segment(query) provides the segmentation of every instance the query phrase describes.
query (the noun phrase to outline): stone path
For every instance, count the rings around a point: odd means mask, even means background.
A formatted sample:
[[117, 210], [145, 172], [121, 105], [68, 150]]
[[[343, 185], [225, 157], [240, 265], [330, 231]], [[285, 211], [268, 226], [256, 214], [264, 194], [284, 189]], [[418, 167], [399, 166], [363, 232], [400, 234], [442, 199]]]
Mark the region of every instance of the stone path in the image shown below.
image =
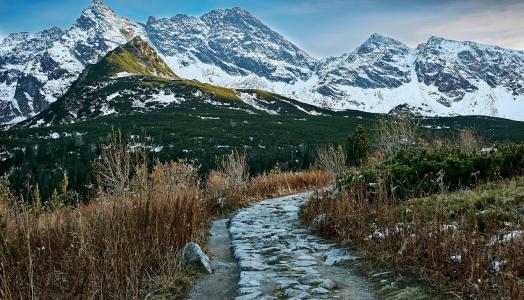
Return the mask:
[[231, 241], [228, 226], [229, 219], [221, 219], [213, 222], [210, 232], [210, 237], [207, 246], [208, 247], [207, 254], [210, 256], [213, 273], [199, 280], [192, 290], [188, 298], [191, 300], [226, 300], [233, 299], [236, 295], [236, 290], [239, 279], [239, 269], [237, 261], [234, 259], [231, 247]]
[[295, 195], [263, 201], [252, 205], [238, 212], [231, 220], [230, 230], [233, 247], [234, 256], [238, 261], [240, 268], [240, 279], [237, 286], [236, 300], [264, 299], [374, 299], [369, 284], [362, 278], [357, 276], [347, 269], [336, 265], [356, 258], [342, 249], [338, 249], [300, 227], [298, 223], [298, 213], [300, 207], [311, 193], [304, 193]]

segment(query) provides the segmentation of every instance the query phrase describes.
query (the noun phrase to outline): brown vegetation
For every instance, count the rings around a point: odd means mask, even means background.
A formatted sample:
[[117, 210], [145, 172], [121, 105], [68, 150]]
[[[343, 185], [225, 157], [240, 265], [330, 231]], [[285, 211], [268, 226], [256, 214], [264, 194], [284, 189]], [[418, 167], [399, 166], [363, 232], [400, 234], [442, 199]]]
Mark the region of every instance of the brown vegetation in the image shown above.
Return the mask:
[[341, 174], [346, 168], [345, 163], [346, 165], [347, 158], [346, 154], [344, 150], [341, 146], [337, 147], [331, 145], [329, 146], [324, 146], [317, 149], [315, 157], [315, 167], [335, 177]]
[[317, 170], [302, 171], [297, 173], [291, 172], [283, 172], [278, 168], [253, 178], [249, 179], [247, 172], [247, 161], [244, 153], [240, 153], [232, 152], [231, 154], [224, 157], [221, 161], [217, 170], [211, 171], [207, 180], [206, 190], [208, 203], [207, 207], [212, 212], [227, 211], [232, 209], [236, 209], [256, 200], [269, 197], [275, 197], [312, 189], [328, 185], [333, 180], [333, 176], [329, 173]]
[[[394, 270], [404, 278], [408, 277], [415, 281], [423, 280], [443, 298], [476, 299], [524, 299], [524, 178], [515, 176], [522, 175], [523, 154], [521, 144], [500, 144], [497, 151], [480, 153], [484, 142], [472, 129], [461, 129], [455, 136], [426, 140], [421, 137], [416, 122], [408, 118], [398, 118], [392, 120], [380, 119], [375, 129], [375, 158], [369, 159], [367, 164], [349, 170], [337, 177], [337, 185], [342, 189], [340, 194], [320, 193], [311, 198], [301, 212], [302, 219], [322, 236], [336, 240], [343, 245], [352, 249], [378, 269]], [[503, 181], [492, 181], [500, 178], [510, 178]]]
[[[510, 211], [515, 211], [516, 205], [524, 205], [522, 194], [524, 187], [524, 179], [518, 179], [518, 193], [508, 189], [512, 184], [503, 183], [506, 193], [500, 191], [490, 192], [493, 187], [484, 187], [472, 192], [480, 200], [473, 206], [485, 201], [493, 201], [493, 197], [512, 202], [511, 208], [506, 211], [498, 203], [494, 209], [504, 210], [499, 214], [477, 210], [473, 208], [457, 212], [454, 203], [472, 194], [462, 192], [451, 196], [450, 207], [444, 204], [445, 195], [430, 201], [431, 205], [423, 205], [414, 200], [401, 204], [384, 201], [369, 202], [358, 197], [358, 193], [344, 192], [340, 198], [334, 200], [327, 194], [317, 196], [310, 201], [302, 212], [303, 220], [309, 224], [317, 224], [316, 231], [325, 237], [337, 239], [344, 245], [358, 251], [363, 258], [376, 264], [381, 268], [397, 270], [415, 278], [424, 279], [447, 298], [520, 299], [524, 296], [524, 237], [521, 217], [511, 222], [504, 219]], [[501, 193], [497, 197], [494, 193]]]
[[31, 205], [21, 197], [14, 195], [6, 180], [0, 180], [0, 249], [0, 299], [90, 299], [94, 298], [137, 299], [155, 295], [182, 296], [190, 284], [193, 270], [183, 269], [177, 264], [176, 253], [189, 241], [204, 243], [209, 219], [227, 210], [236, 208], [258, 199], [306, 190], [327, 184], [331, 178], [321, 171], [310, 171], [299, 173], [274, 172], [249, 179], [246, 154], [234, 152], [222, 159], [217, 169], [210, 174], [204, 189], [199, 179], [198, 167], [183, 161], [164, 163], [156, 162], [151, 165], [144, 157], [129, 153], [129, 146], [117, 135], [103, 152], [100, 160], [93, 163], [101, 188], [96, 198], [86, 205], [68, 206], [70, 196], [66, 182], [56, 193], [56, 201], [45, 206]]

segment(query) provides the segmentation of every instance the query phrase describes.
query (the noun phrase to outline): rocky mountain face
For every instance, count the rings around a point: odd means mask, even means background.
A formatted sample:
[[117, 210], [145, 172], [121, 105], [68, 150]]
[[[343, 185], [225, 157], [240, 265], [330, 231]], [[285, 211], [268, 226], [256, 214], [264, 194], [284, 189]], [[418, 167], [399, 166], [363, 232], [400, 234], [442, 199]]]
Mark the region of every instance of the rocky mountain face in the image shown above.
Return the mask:
[[290, 116], [327, 115], [334, 114], [333, 112], [260, 90], [237, 90], [215, 86], [196, 81], [183, 79], [176, 75], [150, 44], [138, 36], [127, 43], [112, 50], [95, 64], [88, 65], [64, 95], [54, 102], [45, 110], [35, 116], [20, 122], [14, 126], [31, 127], [38, 127], [73, 123], [108, 115], [126, 115], [144, 112], [156, 112], [187, 111], [192, 112], [206, 110], [231, 110], [249, 114], [266, 114], [275, 115], [282, 114]]
[[53, 28], [36, 33], [20, 33], [12, 34], [0, 43], [0, 123], [15, 122], [26, 118], [46, 109], [49, 105], [66, 92], [69, 87], [87, 65], [95, 63], [109, 51], [126, 42], [141, 32], [142, 27], [133, 21], [118, 17], [113, 11], [98, 0], [95, 0], [89, 7], [85, 9], [72, 27], [65, 31]]
[[[191, 76], [204, 77], [207, 70], [216, 74], [209, 74], [208, 80], [225, 73], [230, 76], [244, 78], [250, 75], [260, 77], [275, 82], [281, 82], [287, 84], [295, 84], [299, 79], [306, 80], [317, 61], [262, 23], [248, 12], [240, 8], [223, 10], [214, 10], [198, 18], [184, 15], [180, 15], [167, 19], [160, 19], [150, 18], [145, 28], [150, 40], [167, 59], [176, 70], [183, 70], [185, 77]], [[195, 64], [198, 70], [196, 74], [192, 74], [192, 68]], [[211, 66], [206, 69], [205, 65]]]
[[486, 85], [494, 89], [498, 87], [504, 88], [509, 94], [516, 97], [524, 94], [524, 51], [513, 51], [500, 48], [481, 45], [469, 42], [459, 42], [433, 37], [425, 44], [421, 45], [416, 49], [417, 59], [414, 64], [418, 77], [418, 81], [428, 86], [434, 85], [442, 95], [436, 100], [443, 105], [450, 107], [452, 103], [463, 100], [467, 94], [477, 92]]
[[524, 92], [524, 52], [477, 44], [470, 42], [459, 42], [433, 37], [416, 48], [412, 49], [393, 39], [374, 34], [363, 44], [355, 50], [338, 57], [326, 59], [320, 62], [310, 84], [298, 91], [297, 95], [309, 95], [310, 102], [335, 109], [355, 109], [373, 112], [407, 112], [424, 115], [485, 115], [524, 120]]
[[158, 19], [150, 17], [146, 25], [119, 17], [99, 0], [95, 0], [82, 14], [71, 28], [64, 31], [54, 28], [31, 34], [23, 33], [13, 34], [0, 43], [0, 123], [14, 122], [38, 113], [65, 93], [86, 66], [96, 62], [114, 48], [127, 42], [135, 36], [140, 36], [154, 46], [163, 60], [181, 77], [233, 88], [264, 89], [313, 105], [333, 110], [353, 109], [374, 112], [407, 112], [425, 115], [485, 115], [524, 120], [524, 52], [466, 42], [452, 41], [434, 37], [415, 48], [411, 48], [393, 39], [375, 34], [356, 49], [340, 56], [318, 60], [312, 57], [272, 30], [251, 14], [240, 8], [214, 10], [200, 17], [183, 15]]

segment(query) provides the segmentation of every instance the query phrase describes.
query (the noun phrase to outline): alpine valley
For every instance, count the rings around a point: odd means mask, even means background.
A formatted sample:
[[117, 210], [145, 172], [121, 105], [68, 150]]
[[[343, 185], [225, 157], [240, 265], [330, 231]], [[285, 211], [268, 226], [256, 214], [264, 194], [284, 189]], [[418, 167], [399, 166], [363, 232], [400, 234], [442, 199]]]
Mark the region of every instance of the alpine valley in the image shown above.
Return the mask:
[[340, 56], [323, 59], [314, 58], [265, 25], [250, 13], [240, 8], [213, 10], [199, 17], [183, 15], [159, 19], [152, 17], [144, 24], [118, 16], [99, 0], [95, 0], [67, 31], [55, 27], [35, 33], [13, 33], [0, 43], [0, 123], [13, 124], [31, 118], [22, 124], [33, 126], [71, 123], [105, 115], [133, 113], [177, 107], [195, 108], [219, 106], [245, 112], [281, 115], [349, 115], [354, 110], [376, 113], [408, 113], [426, 116], [480, 115], [524, 121], [524, 52], [468, 42], [461, 42], [432, 37], [427, 42], [411, 48], [391, 38], [374, 34], [359, 47]]

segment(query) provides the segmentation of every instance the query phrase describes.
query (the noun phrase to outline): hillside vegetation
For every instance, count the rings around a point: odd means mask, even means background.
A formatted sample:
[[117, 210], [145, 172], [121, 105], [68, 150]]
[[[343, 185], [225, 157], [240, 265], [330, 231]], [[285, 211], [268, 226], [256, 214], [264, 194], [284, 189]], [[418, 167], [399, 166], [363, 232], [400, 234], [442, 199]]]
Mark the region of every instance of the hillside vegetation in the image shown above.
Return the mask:
[[199, 166], [182, 160], [161, 163], [147, 156], [146, 151], [128, 152], [131, 145], [119, 134], [115, 134], [109, 145], [103, 147], [100, 158], [92, 163], [100, 189], [87, 204], [75, 203], [75, 195], [68, 187], [68, 177], [65, 173], [61, 183], [48, 202], [41, 202], [38, 185], [31, 189], [32, 204], [27, 203], [27, 198], [14, 192], [4, 176], [0, 182], [0, 264], [2, 268], [0, 275], [0, 299], [108, 298], [115, 299], [141, 299], [151, 297], [179, 298], [184, 296], [194, 279], [202, 274], [201, 270], [180, 266], [177, 260], [177, 253], [189, 240], [205, 244], [209, 223], [212, 218], [260, 199], [303, 191], [324, 186], [334, 179], [327, 174], [313, 170], [299, 173], [283, 172], [276, 166], [272, 172], [250, 177], [245, 153], [234, 152], [218, 159], [218, 167], [203, 179], [199, 173]]
[[[524, 229], [522, 225], [524, 220], [523, 176], [524, 172], [524, 144], [501, 144], [483, 149], [482, 139], [469, 130], [462, 131], [457, 139], [447, 140], [442, 139], [424, 140], [400, 119], [398, 124], [392, 127], [380, 121], [376, 132], [384, 133], [376, 137], [374, 143], [376, 151], [370, 156], [372, 148], [369, 144], [367, 155], [360, 157], [361, 164], [340, 172], [336, 182], [340, 192], [319, 194], [308, 202], [301, 213], [304, 222], [312, 226], [320, 235], [334, 239], [355, 251], [371, 265], [357, 267], [366, 272], [377, 269], [393, 270], [404, 281], [421, 281], [441, 298], [492, 299], [521, 299], [524, 292]], [[351, 141], [365, 141], [365, 135], [357, 132]], [[349, 147], [348, 157], [354, 155], [353, 148]], [[396, 143], [383, 143], [392, 139], [398, 138]], [[386, 290], [385, 284], [379, 284]]]

